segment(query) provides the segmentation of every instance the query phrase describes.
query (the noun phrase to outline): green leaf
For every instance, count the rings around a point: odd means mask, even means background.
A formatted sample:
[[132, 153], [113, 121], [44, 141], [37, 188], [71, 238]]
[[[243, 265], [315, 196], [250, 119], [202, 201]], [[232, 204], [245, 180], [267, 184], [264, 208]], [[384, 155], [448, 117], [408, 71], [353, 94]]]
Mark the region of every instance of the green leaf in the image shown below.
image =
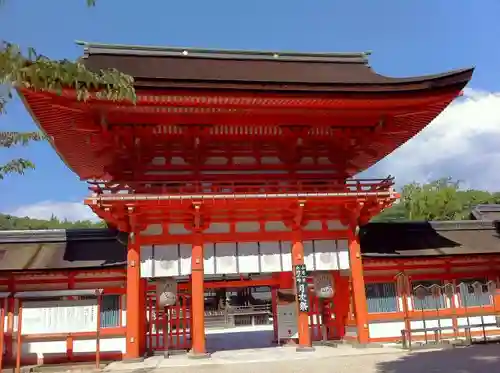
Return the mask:
[[[98, 98], [116, 101], [126, 100], [135, 103], [136, 97], [133, 78], [113, 69], [96, 72], [88, 70], [82, 63], [66, 60], [53, 60], [39, 53], [33, 48], [27, 48], [24, 53], [18, 45], [5, 41], [0, 41], [0, 115], [4, 114], [7, 103], [12, 97], [12, 88], [25, 88], [42, 91], [50, 91], [61, 95], [65, 88], [75, 89], [77, 100], [87, 101], [94, 92]], [[40, 141], [44, 139], [43, 135], [39, 133], [0, 132], [0, 147], [9, 148], [16, 145], [26, 146], [32, 141]], [[9, 173], [23, 174], [25, 170], [34, 167], [32, 163], [23, 159], [16, 159], [0, 167], [0, 179]], [[87, 6], [92, 7], [96, 5], [96, 0], [87, 0]]]
[[21, 158], [17, 159], [15, 159], [10, 161], [3, 165], [0, 165], [0, 180], [5, 178], [4, 177], [8, 174], [15, 173], [22, 175], [24, 174], [25, 170], [30, 169], [34, 169], [34, 164], [28, 160]]

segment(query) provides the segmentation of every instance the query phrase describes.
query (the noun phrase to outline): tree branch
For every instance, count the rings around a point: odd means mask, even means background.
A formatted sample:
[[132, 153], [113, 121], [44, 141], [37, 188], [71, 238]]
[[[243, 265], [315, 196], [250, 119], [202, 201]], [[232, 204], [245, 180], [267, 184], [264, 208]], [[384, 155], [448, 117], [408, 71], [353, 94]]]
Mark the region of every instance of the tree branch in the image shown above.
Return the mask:
[[91, 92], [95, 92], [99, 98], [111, 100], [129, 100], [135, 102], [136, 98], [133, 78], [114, 69], [104, 70], [97, 72], [90, 71], [82, 63], [65, 60], [55, 61], [36, 53], [34, 49], [30, 48], [26, 57], [17, 45], [2, 41], [0, 45], [0, 84], [6, 85], [8, 98], [11, 96], [11, 87], [18, 87], [57, 92], [61, 94], [63, 89], [70, 88], [76, 90], [78, 100], [87, 100]]
[[39, 132], [0, 132], [0, 147], [10, 148], [16, 145], [27, 146], [30, 142], [35, 141], [40, 141], [45, 140], [45, 136]]
[[[5, 113], [5, 107], [12, 94], [12, 88], [28, 88], [33, 90], [50, 91], [61, 94], [64, 89], [74, 89], [78, 100], [87, 100], [91, 94], [95, 94], [97, 98], [118, 101], [125, 100], [135, 102], [136, 98], [133, 78], [114, 69], [102, 70], [96, 72], [88, 70], [83, 63], [66, 60], [52, 60], [42, 55], [37, 54], [35, 50], [31, 48], [24, 54], [19, 46], [5, 41], [0, 41], [0, 115]], [[9, 148], [16, 145], [26, 146], [30, 141], [40, 141], [46, 139], [43, 134], [32, 132], [27, 133], [7, 132], [0, 132], [0, 148]], [[25, 170], [34, 168], [33, 162], [23, 159], [17, 159], [0, 166], [0, 180], [8, 173], [23, 174]], [[87, 6], [92, 7], [96, 5], [96, 0], [86, 0]], [[4, 0], [0, 0], [1, 5]]]
[[35, 168], [33, 163], [28, 160], [21, 158], [17, 159], [14, 159], [3, 165], [0, 165], [0, 180], [2, 180], [5, 176], [6, 175], [12, 173], [16, 173], [22, 175], [23, 175], [26, 169], [33, 169]]

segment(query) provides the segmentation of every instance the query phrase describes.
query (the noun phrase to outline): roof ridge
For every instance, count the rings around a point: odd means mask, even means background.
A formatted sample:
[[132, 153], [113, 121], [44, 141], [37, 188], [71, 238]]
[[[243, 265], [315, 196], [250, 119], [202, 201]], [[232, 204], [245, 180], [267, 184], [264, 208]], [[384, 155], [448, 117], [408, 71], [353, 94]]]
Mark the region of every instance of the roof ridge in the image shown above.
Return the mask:
[[344, 58], [346, 62], [355, 63], [367, 63], [372, 51], [360, 52], [307, 52], [248, 50], [183, 47], [150, 46], [118, 44], [96, 43], [81, 41], [75, 41], [76, 44], [84, 47], [84, 58], [91, 54], [124, 54], [147, 55], [158, 55], [186, 57], [211, 58], [235, 58], [258, 59], [285, 60], [289, 59], [298, 60], [316, 60], [336, 62], [341, 62]]
[[410, 228], [417, 228], [431, 227], [436, 230], [440, 231], [453, 230], [483, 229], [496, 229], [494, 220], [458, 220], [454, 221], [402, 221], [380, 222], [373, 222], [366, 225], [369, 226], [394, 226], [398, 225], [403, 226]]
[[39, 242], [43, 243], [48, 242], [61, 242], [87, 240], [104, 240], [109, 239], [113, 240], [117, 238], [117, 232], [108, 228], [74, 228], [72, 229], [50, 229], [28, 230], [0, 230], [0, 243], [20, 243]]

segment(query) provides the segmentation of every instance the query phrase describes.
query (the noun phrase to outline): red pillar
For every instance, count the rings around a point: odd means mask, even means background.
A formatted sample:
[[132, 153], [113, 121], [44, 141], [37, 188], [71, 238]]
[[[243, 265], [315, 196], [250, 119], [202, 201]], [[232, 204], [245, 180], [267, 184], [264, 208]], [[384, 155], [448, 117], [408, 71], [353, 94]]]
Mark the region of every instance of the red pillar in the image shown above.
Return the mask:
[[[297, 305], [298, 321], [299, 346], [298, 346], [297, 350], [302, 351], [312, 350], [312, 346], [309, 325], [309, 317], [308, 312], [301, 312], [299, 307], [298, 297], [296, 300]], [[293, 237], [292, 254], [292, 263], [294, 266], [297, 265], [304, 264], [304, 249], [300, 232], [295, 232]], [[293, 270], [293, 275], [295, 280], [295, 270]], [[298, 295], [297, 288], [295, 293]]]
[[350, 306], [349, 281], [347, 277], [342, 276], [336, 271], [335, 278], [335, 294], [333, 300], [334, 304], [335, 322], [334, 320], [335, 327], [335, 331], [334, 338], [341, 339], [345, 336], [345, 329], [348, 317]]
[[125, 359], [135, 361], [143, 358], [144, 351], [141, 351], [142, 338], [141, 331], [145, 328], [141, 325], [144, 321], [145, 315], [144, 309], [141, 309], [141, 296], [144, 297], [145, 293], [141, 293], [140, 262], [140, 245], [137, 241], [137, 237], [135, 233], [131, 233], [129, 239], [127, 254], [126, 310], [126, 350]]
[[147, 279], [143, 278], [140, 281], [140, 300], [139, 309], [141, 313], [140, 316], [140, 339], [139, 337], [141, 355], [145, 356], [144, 355], [147, 349], [147, 342], [146, 338], [147, 330], [147, 306], [146, 302], [147, 302], [146, 296], [147, 292], [147, 286], [148, 284]]
[[358, 342], [364, 344], [369, 343], [368, 317], [366, 293], [365, 286], [361, 253], [357, 226], [351, 225], [348, 234], [348, 239], [350, 263], [353, 296], [358, 338]]
[[191, 304], [192, 322], [191, 334], [192, 342], [192, 348], [190, 357], [207, 357], [206, 348], [204, 314], [204, 258], [202, 237], [200, 234], [196, 234], [194, 243], [192, 247], [192, 253], [191, 266], [192, 270], [191, 277], [191, 293], [192, 300]]

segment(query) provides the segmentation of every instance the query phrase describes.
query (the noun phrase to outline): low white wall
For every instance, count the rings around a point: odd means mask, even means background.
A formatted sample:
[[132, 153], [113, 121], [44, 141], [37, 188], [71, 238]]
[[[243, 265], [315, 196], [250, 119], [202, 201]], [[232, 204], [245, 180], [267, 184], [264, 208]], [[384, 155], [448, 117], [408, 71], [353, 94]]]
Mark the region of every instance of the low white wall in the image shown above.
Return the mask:
[[[370, 338], [394, 338], [394, 340], [401, 340], [401, 331], [405, 329], [405, 324], [403, 320], [397, 321], [385, 321], [371, 322], [369, 325], [369, 332]], [[432, 318], [434, 319], [418, 320], [412, 320], [410, 323], [412, 329], [420, 329], [424, 328], [424, 323], [426, 328], [434, 328], [439, 326], [444, 327], [453, 327], [453, 318], [444, 318], [440, 319]], [[468, 317], [469, 321], [467, 321], [467, 317], [461, 317], [457, 319], [459, 328], [462, 327], [461, 332], [464, 332], [463, 327], [469, 325], [477, 325], [483, 323], [495, 323], [496, 319], [494, 315], [488, 315], [483, 317], [483, 321], [481, 321], [481, 316]], [[485, 331], [500, 331], [500, 328], [494, 327], [485, 327]], [[484, 328], [478, 327], [480, 328], [471, 328], [471, 332], [482, 332]], [[411, 334], [414, 336], [423, 336], [425, 332], [416, 332]], [[429, 339], [433, 339], [433, 334], [428, 332]], [[448, 331], [444, 331], [445, 334], [453, 332], [450, 330]]]
[[[54, 340], [50, 341], [36, 341], [22, 342], [22, 357], [34, 354], [40, 357], [52, 354], [66, 354], [67, 351], [66, 340]], [[119, 352], [124, 354], [126, 351], [126, 337], [105, 337], [100, 339], [100, 349], [101, 353], [106, 352]], [[73, 341], [73, 354], [84, 353], [95, 353], [96, 349], [96, 339], [77, 339]], [[13, 353], [15, 357], [17, 354], [17, 342], [13, 341]]]
[[[66, 334], [97, 331], [97, 299], [86, 299], [78, 300], [23, 301], [21, 332], [23, 336], [34, 335]], [[39, 359], [52, 354], [63, 355], [67, 353], [67, 345], [66, 336], [49, 340], [31, 341], [22, 341], [22, 357], [31, 357], [35, 356]], [[101, 353], [111, 352], [126, 353], [126, 337], [102, 336], [100, 340], [100, 349]], [[96, 338], [74, 338], [72, 352], [76, 355], [80, 353], [96, 353]], [[18, 329], [18, 302], [16, 299], [16, 310], [13, 328], [15, 334]], [[12, 345], [13, 355], [17, 356], [17, 341], [14, 334], [14, 340]], [[126, 311], [122, 309], [122, 316], [121, 325], [125, 326]], [[125, 303], [125, 297], [122, 297], [122, 302]], [[7, 322], [5, 322], [5, 331], [7, 328]]]
[[387, 321], [385, 322], [374, 322], [369, 324], [369, 334], [370, 338], [401, 338], [401, 332], [405, 327], [404, 321]]

